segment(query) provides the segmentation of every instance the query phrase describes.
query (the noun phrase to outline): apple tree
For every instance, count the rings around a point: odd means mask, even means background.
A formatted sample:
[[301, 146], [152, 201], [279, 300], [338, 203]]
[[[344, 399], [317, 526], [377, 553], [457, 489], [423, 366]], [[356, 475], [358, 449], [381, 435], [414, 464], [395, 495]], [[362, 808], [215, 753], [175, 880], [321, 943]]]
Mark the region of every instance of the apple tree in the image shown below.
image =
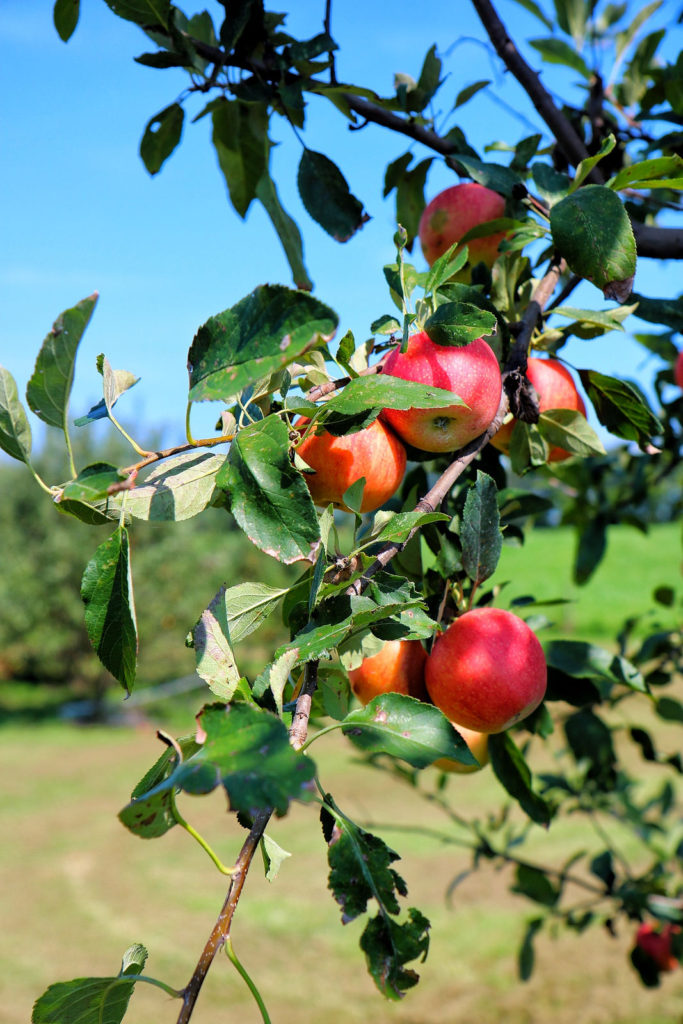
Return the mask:
[[[431, 113], [448, 87], [446, 64], [433, 45], [413, 78], [400, 73], [390, 97], [337, 78], [333, 4], [326, 0], [305, 39], [288, 34], [286, 15], [265, 9], [262, 0], [225, 0], [190, 16], [168, 0], [105, 0], [113, 15], [139, 26], [147, 49], [134, 59], [162, 74], [185, 75], [184, 91], [149, 119], [139, 148], [144, 166], [156, 175], [180, 142], [186, 115], [211, 118], [213, 145], [234, 211], [243, 218], [253, 203], [263, 206], [291, 266], [291, 283], [262, 284], [200, 325], [188, 349], [189, 389], [182, 441], [154, 452], [132, 436], [128, 463], [75, 464], [70, 438], [69, 400], [78, 345], [96, 310], [96, 294], [61, 312], [40, 348], [25, 399], [32, 413], [63, 436], [70, 467], [68, 480], [43, 480], [33, 466], [29, 417], [9, 369], [0, 370], [0, 446], [31, 471], [48, 502], [107, 535], [93, 549], [80, 584], [88, 636], [102, 663], [128, 693], [135, 687], [137, 646], [130, 536], [155, 521], [177, 522], [218, 506], [271, 559], [300, 569], [291, 587], [230, 577], [188, 624], [188, 639], [208, 700], [181, 738], [158, 734], [165, 750], [123, 801], [120, 820], [136, 837], [159, 838], [176, 826], [189, 832], [228, 881], [225, 902], [186, 982], [179, 985], [143, 974], [147, 951], [133, 944], [112, 976], [56, 982], [35, 1001], [34, 1023], [122, 1021], [136, 983], [151, 983], [178, 1000], [178, 1023], [190, 1021], [208, 969], [223, 947], [268, 1020], [263, 996], [232, 948], [232, 922], [257, 852], [273, 878], [284, 854], [266, 831], [296, 800], [308, 805], [343, 921], [366, 919], [360, 945], [369, 972], [384, 997], [397, 1000], [415, 985], [429, 945], [429, 920], [411, 904], [392, 849], [351, 819], [316, 772], [315, 745], [340, 730], [368, 765], [454, 809], [476, 759], [455, 724], [432, 701], [434, 691], [398, 686], [389, 661], [382, 677], [390, 685], [358, 706], [348, 679], [393, 642], [418, 644], [422, 665], [453, 624], [498, 607], [543, 638], [544, 609], [533, 597], [535, 566], [529, 565], [529, 597], [510, 608], [495, 573], [504, 538], [521, 541], [540, 515], [577, 527], [575, 579], [589, 582], [616, 523], [646, 529], [653, 495], [680, 486], [683, 402], [675, 335], [683, 329], [683, 298], [640, 293], [636, 260], [683, 258], [679, 192], [683, 184], [681, 63], [658, 57], [665, 30], [648, 28], [660, 4], [517, 0], [537, 20], [539, 36], [530, 43], [545, 72], [541, 78], [489, 0], [472, 0], [484, 37], [536, 107], [539, 131], [481, 155], [458, 125], [441, 134]], [[518, 951], [521, 979], [533, 971], [534, 939], [551, 925], [579, 933], [590, 927], [646, 929], [669, 940], [667, 971], [683, 954], [683, 841], [676, 817], [675, 787], [683, 762], [642, 720], [682, 724], [680, 628], [636, 632], [631, 619], [609, 649], [575, 638], [544, 642], [543, 694], [504, 724], [481, 729], [500, 792], [499, 812], [469, 820], [455, 813], [448, 819], [471, 849], [472, 864], [505, 863], [531, 908]], [[305, 140], [296, 176], [305, 211], [332, 237], [352, 248], [368, 217], [340, 167], [306, 133], [307, 106], [326, 101], [341, 131], [373, 123], [386, 131], [385, 194], [396, 202], [395, 259], [386, 267], [367, 341], [343, 330], [344, 314], [313, 293], [299, 227], [283, 206], [271, 170], [271, 122], [284, 118]], [[438, 161], [499, 205], [456, 231], [426, 269], [417, 240], [430, 167]], [[615, 439], [607, 451], [579, 405], [545, 403], [526, 375], [529, 358], [561, 362], [571, 337], [593, 340], [577, 373], [596, 420]], [[653, 327], [636, 340], [662, 360], [651, 401], [636, 383], [594, 369], [591, 353], [632, 314]], [[530, 861], [519, 850], [526, 835], [570, 815], [597, 823], [603, 848], [591, 860], [571, 849], [560, 864]], [[193, 800], [222, 786], [239, 836], [228, 866], [190, 824]], [[252, 679], [241, 672], [232, 649], [274, 614], [281, 615], [290, 636]], [[485, 398], [491, 410], [470, 436], [435, 447], [400, 426], [415, 416], [440, 421], [478, 412]], [[88, 415], [119, 429], [115, 406], [136, 378], [101, 356], [103, 399]], [[481, 396], [463, 401], [474, 345], [484, 346], [494, 367]], [[204, 400], [223, 403], [215, 435], [197, 440], [191, 433], [191, 406]], [[403, 454], [387, 491], [376, 486], [386, 453], [372, 432], [389, 433]], [[631, 831], [640, 851], [637, 864], [625, 863], [603, 823], [616, 821]], [[634, 788], [633, 755], [658, 766], [661, 782], [646, 799]], [[66, 42], [77, 27], [79, 0], [55, 0], [54, 26]], [[631, 958], [645, 985], [659, 984], [663, 968], [640, 943]], [[392, 371], [413, 360], [418, 338], [430, 349], [433, 374]], [[455, 108], [474, 103], [488, 82], [474, 81], [457, 94]], [[557, 98], [572, 75], [581, 82], [582, 105]], [[651, 600], [670, 609], [681, 597], [661, 586]], [[507, 422], [514, 422], [503, 454], [490, 442]], [[491, 260], [482, 256], [481, 239], [501, 235]], [[305, 461], [308, 441], [323, 445], [319, 465]], [[523, 689], [526, 668], [517, 661], [509, 685]], [[484, 677], [480, 705], [500, 700]], [[438, 762], [447, 769], [441, 776], [423, 770]]]

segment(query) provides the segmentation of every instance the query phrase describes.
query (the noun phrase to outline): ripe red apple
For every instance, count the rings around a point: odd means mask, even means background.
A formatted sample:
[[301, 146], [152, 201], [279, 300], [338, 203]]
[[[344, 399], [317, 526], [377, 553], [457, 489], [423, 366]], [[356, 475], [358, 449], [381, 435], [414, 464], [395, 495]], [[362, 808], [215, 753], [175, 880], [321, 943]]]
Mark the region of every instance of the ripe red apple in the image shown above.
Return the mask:
[[465, 741], [470, 751], [479, 763], [478, 766], [464, 764], [452, 758], [442, 758], [434, 762], [434, 766], [445, 772], [467, 774], [476, 772], [489, 763], [488, 740], [488, 734], [467, 729], [456, 722], [451, 723]]
[[486, 607], [470, 611], [458, 618], [436, 640], [426, 663], [425, 678], [428, 692], [433, 702], [449, 719], [475, 731], [486, 733], [502, 732], [531, 713], [543, 700], [547, 682], [547, 667], [541, 644], [531, 629], [521, 618], [506, 610]]
[[645, 922], [639, 926], [636, 935], [636, 945], [649, 957], [653, 960], [659, 971], [668, 972], [673, 970], [678, 966], [679, 962], [672, 952], [671, 948], [673, 935], [681, 932], [680, 926], [669, 924], [663, 926], [657, 931], [651, 922]]
[[[479, 224], [502, 217], [505, 210], [505, 199], [497, 193], [477, 183], [464, 183], [447, 188], [430, 201], [422, 213], [418, 228], [418, 233], [425, 258], [430, 266], [453, 244]], [[473, 266], [482, 261], [490, 268], [498, 255], [498, 247], [505, 235], [504, 231], [468, 241], [469, 263]]]
[[674, 379], [679, 388], [683, 389], [683, 348], [678, 354], [674, 366]]
[[[404, 475], [406, 464], [405, 448], [389, 427], [379, 420], [375, 420], [370, 426], [360, 431], [337, 438], [325, 430], [319, 435], [312, 432], [297, 448], [297, 453], [315, 472], [304, 476], [313, 500], [318, 506], [333, 503], [335, 507], [348, 511], [342, 499], [345, 491], [363, 476], [366, 481], [361, 507], [362, 512], [374, 511], [386, 502], [396, 491]], [[300, 418], [295, 425], [302, 432], [308, 420]]]
[[[553, 409], [566, 409], [577, 410], [585, 417], [586, 408], [570, 374], [564, 365], [555, 359], [528, 358], [527, 373], [528, 379], [535, 389], [539, 398], [539, 409], [541, 413]], [[504, 453], [509, 452], [510, 440], [516, 421], [511, 419], [503, 425], [491, 440], [491, 444]], [[570, 453], [559, 446], [552, 446], [548, 456], [548, 462], [561, 461], [570, 457]]]
[[428, 699], [424, 681], [424, 668], [427, 657], [425, 649], [418, 640], [395, 640], [386, 642], [377, 654], [364, 659], [359, 667], [348, 672], [353, 691], [361, 703], [365, 705], [374, 697], [389, 692], [401, 693], [423, 700]]
[[436, 409], [383, 410], [382, 417], [404, 441], [421, 450], [431, 452], [452, 451], [462, 447], [485, 431], [497, 412], [501, 395], [501, 375], [497, 359], [491, 348], [481, 337], [462, 347], [441, 346], [433, 342], [424, 331], [410, 337], [406, 352], [402, 354], [398, 348], [392, 351], [384, 362], [383, 373], [389, 375], [453, 391], [467, 404]]

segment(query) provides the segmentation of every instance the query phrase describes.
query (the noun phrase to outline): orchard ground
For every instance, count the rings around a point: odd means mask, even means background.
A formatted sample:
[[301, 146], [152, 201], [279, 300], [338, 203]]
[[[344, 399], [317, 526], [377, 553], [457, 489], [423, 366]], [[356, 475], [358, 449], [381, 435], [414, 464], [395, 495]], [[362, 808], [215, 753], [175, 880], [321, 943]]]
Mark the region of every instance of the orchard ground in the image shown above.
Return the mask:
[[[529, 1024], [673, 1024], [680, 1019], [683, 979], [679, 972], [665, 977], [659, 990], [644, 990], [627, 960], [635, 928], [621, 926], [615, 939], [599, 928], [553, 942], [545, 936], [537, 940], [537, 966], [530, 982], [521, 986], [516, 977], [516, 957], [526, 920], [538, 913], [528, 901], [509, 892], [510, 870], [486, 866], [463, 881], [448, 900], [447, 889], [470, 860], [444, 815], [412, 789], [381, 772], [367, 772], [345, 740], [329, 736], [312, 748], [324, 784], [342, 808], [382, 836], [403, 858], [395, 865], [408, 883], [410, 902], [430, 917], [435, 955], [418, 967], [423, 981], [400, 1005], [385, 1004], [368, 976], [358, 945], [359, 925], [338, 928], [338, 910], [328, 891], [321, 832], [315, 809], [298, 807], [268, 830], [294, 856], [271, 885], [255, 870], [234, 935], [235, 947], [248, 969], [255, 969], [275, 1022], [318, 1024], [322, 1019], [349, 1024], [371, 1017], [380, 1024], [451, 1024], [452, 1020]], [[149, 725], [119, 729], [83, 728], [38, 716], [48, 688], [32, 688], [34, 719], [24, 688], [6, 682], [0, 762], [6, 793], [0, 817], [3, 834], [3, 928], [0, 933], [3, 1021], [24, 1024], [36, 995], [55, 980], [116, 972], [124, 948], [144, 936], [150, 950], [150, 972], [181, 984], [225, 894], [225, 879], [210, 870], [201, 849], [177, 827], [162, 839], [167, 853], [159, 860], [149, 844], [130, 835], [115, 819], [130, 790], [161, 751], [153, 730], [162, 720], [153, 712]], [[609, 553], [579, 603], [545, 609], [559, 620], [552, 635], [578, 635], [607, 645], [624, 617], [646, 607], [655, 586], [680, 586], [680, 569], [670, 554], [678, 549], [678, 525], [655, 526], [647, 537], [624, 527], [611, 532]], [[567, 577], [573, 535], [567, 530], [544, 530], [530, 535], [525, 554], [545, 569], [534, 588], [538, 597], [577, 596]], [[246, 1024], [259, 1018], [246, 988], [226, 961], [209, 974], [198, 1008], [198, 1023], [223, 1019], [226, 1006]], [[560, 865], [569, 848], [601, 849], [601, 840], [577, 818], [558, 821], [548, 832], [536, 827], [520, 855], [542, 863]], [[206, 799], [183, 798], [183, 811], [227, 861], [242, 841], [242, 829], [223, 813], [224, 799], [218, 791]], [[466, 814], [496, 806], [497, 786], [489, 768], [475, 776], [456, 776], [447, 783], [455, 805]], [[132, 1019], [172, 1024], [176, 1004], [141, 984], [131, 1003]], [[674, 730], [655, 719], [640, 723], [652, 730], [662, 751], [673, 753]], [[629, 757], [644, 789], [663, 780], [629, 748]], [[186, 723], [201, 694], [188, 696], [164, 724]], [[496, 579], [514, 579], [517, 549], [507, 547]], [[614, 843], [638, 865], [638, 852], [628, 835], [613, 833]], [[437, 773], [428, 768], [421, 774], [421, 789], [434, 793]], [[676, 609], [660, 608], [662, 622], [669, 625]], [[683, 799], [680, 783], [672, 771], [669, 778]]]

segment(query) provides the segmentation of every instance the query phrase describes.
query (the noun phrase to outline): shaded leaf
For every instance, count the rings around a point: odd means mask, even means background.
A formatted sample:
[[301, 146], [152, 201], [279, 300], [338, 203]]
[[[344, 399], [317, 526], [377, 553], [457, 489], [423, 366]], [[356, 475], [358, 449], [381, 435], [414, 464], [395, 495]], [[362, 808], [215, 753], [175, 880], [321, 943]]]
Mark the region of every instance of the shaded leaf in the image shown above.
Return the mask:
[[612, 789], [616, 783], [616, 758], [610, 729], [589, 707], [576, 712], [565, 721], [564, 728], [568, 743], [577, 762], [583, 762], [589, 765], [587, 777], [598, 784], [601, 788]]
[[529, 44], [540, 53], [544, 61], [551, 64], [559, 64], [567, 66], [577, 71], [585, 78], [590, 78], [591, 72], [582, 57], [573, 47], [563, 40], [555, 38], [529, 40]]
[[535, 960], [534, 943], [535, 934], [539, 931], [543, 924], [543, 918], [535, 918], [528, 922], [518, 954], [518, 972], [520, 980], [525, 981], [529, 980], [533, 972]]
[[640, 394], [629, 382], [605, 375], [593, 370], [579, 370], [580, 379], [601, 423], [614, 434], [627, 440], [633, 440], [643, 445], [648, 443], [652, 437], [662, 433], [663, 427], [657, 417], [653, 414]]
[[140, 378], [125, 370], [113, 370], [105, 356], [100, 354], [97, 361], [97, 368], [104, 378], [104, 389], [106, 396], [89, 410], [87, 414], [74, 420], [75, 426], [84, 426], [90, 422], [104, 418], [110, 415], [112, 408], [120, 396], [139, 382]]
[[603, 444], [582, 413], [577, 410], [563, 409], [549, 409], [541, 413], [538, 422], [538, 428], [543, 438], [552, 446], [558, 446], [574, 455], [583, 456], [602, 455], [606, 454]]
[[508, 733], [490, 735], [488, 746], [491, 764], [495, 774], [508, 793], [517, 800], [526, 814], [537, 824], [548, 825], [553, 817], [552, 807], [532, 788], [532, 778], [531, 773], [522, 753]]
[[554, 245], [565, 258], [573, 272], [591, 281], [605, 293], [606, 297], [623, 302], [631, 292], [636, 266], [636, 245], [630, 220], [618, 196], [610, 189], [597, 185], [586, 185], [553, 205], [550, 214], [550, 224]]
[[362, 203], [351, 193], [347, 182], [337, 165], [323, 154], [305, 148], [299, 164], [298, 175], [298, 188], [303, 203], [308, 213], [329, 234], [339, 242], [346, 242], [369, 218], [364, 212]]
[[458, 152], [451, 154], [450, 159], [455, 163], [461, 164], [474, 181], [497, 192], [506, 197], [510, 197], [515, 186], [522, 180], [519, 174], [502, 165], [484, 162], [467, 154]]
[[239, 216], [244, 218], [252, 201], [256, 196], [259, 183], [267, 172], [269, 147], [267, 135], [269, 116], [265, 104], [249, 103], [221, 98], [211, 108], [213, 128], [212, 139], [217, 154], [219, 165], [225, 179], [232, 204]]
[[190, 374], [190, 401], [209, 400], [229, 401], [255, 381], [288, 365], [309, 349], [331, 340], [338, 325], [338, 317], [330, 308], [302, 291], [295, 291], [280, 285], [263, 285], [229, 309], [209, 319], [197, 332], [188, 355]]
[[488, 311], [467, 302], [445, 302], [438, 306], [436, 310], [424, 323], [424, 329], [432, 341], [443, 346], [464, 346], [478, 338], [492, 334], [496, 328], [496, 317]]
[[406, 968], [406, 964], [418, 959], [425, 961], [429, 947], [429, 921], [417, 908], [409, 908], [407, 921], [400, 922], [380, 914], [368, 922], [361, 938], [360, 945], [366, 957], [369, 971], [381, 993], [388, 999], [397, 1000], [403, 997], [407, 991], [418, 983], [419, 975], [412, 969]]
[[157, 174], [165, 161], [180, 142], [184, 119], [184, 112], [182, 106], [178, 103], [173, 103], [151, 118], [145, 128], [140, 145], [140, 156], [146, 168], [151, 175]]
[[256, 186], [256, 195], [266, 211], [278, 235], [291, 270], [295, 287], [311, 292], [313, 283], [308, 275], [303, 258], [303, 245], [300, 232], [294, 220], [290, 217], [282, 206], [274, 183], [267, 168]]
[[300, 472], [293, 466], [288, 457], [289, 433], [286, 425], [275, 415], [248, 426], [239, 432], [231, 447], [227, 463], [217, 475], [217, 484], [229, 493], [231, 510], [240, 527], [258, 548], [287, 564], [303, 559], [315, 563], [320, 542], [318, 521], [308, 488]]
[[197, 751], [181, 763], [164, 779], [145, 793], [137, 795], [118, 815], [122, 823], [135, 833], [158, 812], [158, 804], [175, 788], [194, 795], [203, 795], [222, 785], [226, 791], [232, 810], [252, 817], [260, 811], [272, 809], [279, 816], [286, 814], [291, 799], [309, 799], [308, 785], [315, 773], [315, 766], [311, 758], [294, 751], [289, 742], [287, 729], [276, 716], [251, 704], [240, 702], [235, 704], [207, 706], [201, 712], [200, 725], [207, 737]]
[[490, 577], [496, 569], [502, 548], [497, 488], [492, 478], [478, 470], [475, 485], [468, 490], [465, 502], [460, 530], [463, 568], [474, 584], [480, 584]]
[[604, 556], [607, 548], [607, 523], [604, 516], [594, 516], [578, 530], [578, 538], [577, 549], [573, 569], [573, 579], [579, 584], [583, 585], [588, 581]]
[[25, 410], [18, 396], [18, 389], [13, 375], [4, 367], [0, 365], [0, 448], [13, 458], [28, 464], [30, 457], [32, 445], [32, 438], [30, 424]]
[[548, 907], [554, 907], [560, 897], [560, 890], [552, 884], [547, 874], [542, 870], [533, 866], [521, 863], [517, 865], [515, 873], [515, 881], [510, 891], [524, 895], [533, 901]]
[[146, 28], [159, 27], [168, 28], [172, 9], [170, 0], [105, 0], [108, 6], [116, 15]]
[[[138, 820], [134, 830], [136, 835], [146, 839], [158, 838], [178, 824], [172, 801], [173, 790], [161, 787], [158, 798], [150, 806], [150, 813], [146, 818]], [[172, 774], [178, 763], [178, 756], [174, 747], [167, 747], [155, 763], [137, 784], [130, 795], [132, 800], [144, 795], [153, 788], [158, 786]], [[182, 737], [175, 742], [184, 760], [200, 749], [194, 737]]]
[[402, 759], [416, 768], [423, 768], [444, 757], [458, 761], [464, 765], [473, 766], [477, 764], [466, 743], [439, 709], [407, 695], [396, 693], [387, 693], [372, 699], [365, 707], [353, 710], [345, 717], [343, 731], [359, 749], [375, 753], [383, 753]]
[[602, 679], [625, 686], [642, 693], [648, 692], [646, 684], [639, 670], [628, 660], [603, 648], [583, 641], [565, 640], [553, 640], [544, 645], [547, 664], [571, 676], [590, 679]]
[[186, 520], [200, 513], [211, 504], [217, 493], [216, 476], [226, 462], [226, 456], [203, 451], [193, 450], [167, 460], [153, 468], [142, 483], [121, 495], [115, 495], [110, 501], [110, 508], [125, 508], [125, 512], [138, 519], [153, 522]]
[[79, 19], [80, 7], [80, 0], [55, 0], [53, 11], [53, 19], [55, 27], [60, 37], [64, 42], [68, 41], [75, 30]]
[[81, 596], [85, 606], [85, 623], [90, 641], [104, 667], [130, 692], [135, 682], [137, 651], [137, 629], [133, 593], [128, 534], [124, 527], [119, 527], [97, 550], [85, 569], [81, 586]]
[[481, 90], [490, 84], [491, 84], [491, 80], [477, 80], [458, 92], [454, 105], [454, 110], [466, 103]]
[[48, 425], [65, 429], [68, 404], [72, 386], [75, 362], [78, 346], [92, 315], [98, 297], [96, 293], [59, 315], [43, 343], [37, 358], [34, 372], [27, 385], [27, 401], [33, 412]]
[[93, 502], [107, 496], [108, 490], [111, 486], [121, 485], [122, 478], [116, 467], [106, 463], [95, 463], [82, 470], [75, 479], [67, 483], [63, 489], [62, 497], [66, 499], [89, 502]]

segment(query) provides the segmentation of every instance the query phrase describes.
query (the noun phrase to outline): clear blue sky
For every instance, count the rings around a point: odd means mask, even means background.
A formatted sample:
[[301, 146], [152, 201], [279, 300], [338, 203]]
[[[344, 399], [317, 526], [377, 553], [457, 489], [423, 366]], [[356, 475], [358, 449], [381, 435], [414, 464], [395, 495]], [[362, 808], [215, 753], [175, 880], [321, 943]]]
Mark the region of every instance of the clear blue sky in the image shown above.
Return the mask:
[[[265, 281], [292, 283], [276, 234], [255, 203], [244, 223], [230, 207], [210, 142], [210, 119], [185, 126], [183, 142], [155, 179], [149, 177], [136, 152], [148, 118], [175, 100], [186, 84], [182, 71], [156, 71], [133, 63], [132, 56], [154, 48], [139, 28], [114, 16], [101, 0], [86, 0], [75, 36], [65, 46], [52, 28], [51, 3], [44, 0], [2, 0], [0, 19], [0, 71], [3, 99], [0, 219], [3, 243], [0, 255], [0, 361], [14, 373], [22, 396], [41, 342], [58, 313], [97, 289], [100, 301], [80, 349], [71, 412], [77, 417], [102, 396], [94, 358], [103, 351], [114, 367], [131, 370], [143, 380], [118, 406], [122, 419], [144, 442], [149, 430], [162, 428], [166, 442], [183, 441], [187, 350], [197, 327]], [[543, 126], [518, 85], [501, 71], [469, 2], [368, 0], [362, 5], [338, 1], [333, 7], [332, 33], [340, 44], [339, 76], [389, 95], [396, 70], [418, 76], [426, 50], [435, 42], [442, 56], [452, 47], [438, 124], [460, 124], [476, 149], [496, 139], [513, 143]], [[380, 269], [393, 259], [394, 201], [381, 199], [385, 164], [411, 147], [419, 160], [429, 155], [405, 139], [373, 126], [351, 133], [331, 106], [320, 101], [310, 106], [305, 142], [335, 158], [373, 219], [344, 247], [332, 241], [303, 211], [295, 187], [300, 145], [283, 122], [273, 121], [275, 171], [282, 199], [303, 230], [307, 264], [318, 297], [338, 310], [342, 333], [349, 328], [363, 341], [373, 318], [392, 309]], [[563, 349], [570, 361], [648, 382], [659, 363], [622, 334]], [[676, 295], [680, 290], [680, 265], [641, 260], [636, 288], [656, 295]], [[306, 38], [321, 29], [323, 0], [296, 0], [287, 27]], [[511, 0], [499, 0], [499, 13], [519, 40], [544, 35], [542, 25]], [[448, 112], [459, 89], [481, 78], [493, 78], [493, 86], [452, 116]], [[212, 433], [218, 406], [196, 406], [193, 422], [196, 436]], [[457, 180], [436, 162], [428, 178], [427, 197]], [[664, 0], [655, 23], [671, 27], [678, 12], [679, 0]], [[586, 286], [581, 298], [595, 309], [609, 306], [598, 291]], [[561, 69], [546, 68], [544, 82], [559, 89], [567, 79]], [[222, 8], [209, 1], [183, 5], [189, 15], [206, 6], [214, 13]], [[671, 54], [681, 33], [666, 41]], [[194, 99], [187, 112], [197, 113], [201, 101]], [[631, 330], [650, 329], [631, 318]], [[539, 56], [524, 48], [536, 68]], [[425, 267], [418, 249], [415, 264]]]

